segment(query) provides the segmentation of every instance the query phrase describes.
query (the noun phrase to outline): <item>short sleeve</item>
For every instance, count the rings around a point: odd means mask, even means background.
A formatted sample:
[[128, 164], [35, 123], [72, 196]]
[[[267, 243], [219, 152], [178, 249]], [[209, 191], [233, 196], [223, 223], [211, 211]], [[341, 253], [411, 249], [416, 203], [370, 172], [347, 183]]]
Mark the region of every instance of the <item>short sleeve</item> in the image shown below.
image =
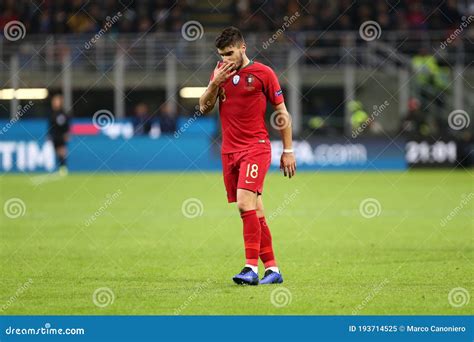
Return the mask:
[[276, 75], [272, 69], [268, 68], [266, 86], [265, 85], [267, 99], [275, 106], [285, 101], [284, 100], [284, 99], [281, 87], [279, 83], [278, 79]]

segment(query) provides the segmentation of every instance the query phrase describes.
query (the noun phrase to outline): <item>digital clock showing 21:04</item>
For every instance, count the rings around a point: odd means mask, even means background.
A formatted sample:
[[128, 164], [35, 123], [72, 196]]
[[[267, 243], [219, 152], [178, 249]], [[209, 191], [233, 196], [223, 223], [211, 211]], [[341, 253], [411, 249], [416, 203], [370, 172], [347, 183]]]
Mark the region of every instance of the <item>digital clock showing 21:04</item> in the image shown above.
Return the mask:
[[406, 145], [406, 160], [408, 164], [427, 164], [434, 165], [438, 164], [443, 165], [450, 165], [455, 163], [457, 158], [457, 144], [453, 141], [446, 142], [444, 141], [437, 141], [433, 143], [425, 141], [409, 141]]

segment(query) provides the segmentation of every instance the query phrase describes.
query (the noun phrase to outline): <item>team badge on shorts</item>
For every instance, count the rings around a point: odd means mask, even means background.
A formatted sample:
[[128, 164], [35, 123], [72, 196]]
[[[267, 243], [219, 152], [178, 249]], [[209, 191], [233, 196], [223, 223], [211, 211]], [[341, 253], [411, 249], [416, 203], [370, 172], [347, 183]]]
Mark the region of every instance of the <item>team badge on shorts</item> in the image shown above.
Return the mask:
[[234, 74], [233, 79], [232, 81], [234, 85], [237, 85], [240, 79], [240, 76], [239, 75], [235, 75]]

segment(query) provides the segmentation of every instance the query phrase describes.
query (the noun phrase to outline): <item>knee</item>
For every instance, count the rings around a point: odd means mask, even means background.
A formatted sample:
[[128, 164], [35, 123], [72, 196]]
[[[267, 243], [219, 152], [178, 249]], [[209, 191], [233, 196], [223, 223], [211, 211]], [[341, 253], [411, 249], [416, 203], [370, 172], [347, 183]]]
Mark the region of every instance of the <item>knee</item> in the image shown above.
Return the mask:
[[242, 194], [238, 193], [237, 200], [237, 206], [240, 213], [251, 210], [256, 210], [257, 208], [256, 200], [251, 192], [251, 194]]
[[245, 200], [238, 201], [240, 200], [237, 201], [237, 206], [240, 213], [251, 210], [256, 210], [256, 206], [251, 203], [251, 201]]

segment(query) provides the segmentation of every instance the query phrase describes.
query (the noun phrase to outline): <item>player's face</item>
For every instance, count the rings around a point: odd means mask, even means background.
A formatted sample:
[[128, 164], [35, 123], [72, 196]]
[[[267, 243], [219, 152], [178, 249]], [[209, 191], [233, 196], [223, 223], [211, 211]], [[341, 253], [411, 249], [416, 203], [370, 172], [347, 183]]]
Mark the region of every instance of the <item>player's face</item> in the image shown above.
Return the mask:
[[63, 105], [63, 100], [62, 96], [58, 95], [55, 95], [51, 100], [51, 106], [53, 110], [58, 111], [62, 109]]
[[224, 63], [234, 63], [235, 65], [235, 69], [239, 69], [242, 65], [243, 61], [243, 55], [245, 52], [245, 44], [240, 44], [240, 46], [230, 46], [223, 49], [218, 49], [218, 52], [222, 59]]

